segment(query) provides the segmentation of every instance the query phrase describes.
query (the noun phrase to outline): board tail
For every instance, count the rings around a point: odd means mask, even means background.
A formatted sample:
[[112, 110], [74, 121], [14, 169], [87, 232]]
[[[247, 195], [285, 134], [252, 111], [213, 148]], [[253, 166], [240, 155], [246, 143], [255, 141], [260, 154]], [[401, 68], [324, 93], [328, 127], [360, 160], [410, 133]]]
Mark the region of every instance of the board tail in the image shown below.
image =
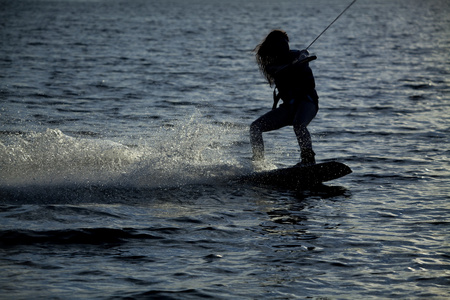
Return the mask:
[[239, 177], [237, 181], [242, 182], [281, 187], [292, 189], [296, 189], [312, 187], [328, 181], [340, 178], [353, 172], [348, 166], [342, 163], [334, 161], [322, 163], [306, 167], [293, 167], [268, 171], [262, 172], [257, 172], [247, 175]]

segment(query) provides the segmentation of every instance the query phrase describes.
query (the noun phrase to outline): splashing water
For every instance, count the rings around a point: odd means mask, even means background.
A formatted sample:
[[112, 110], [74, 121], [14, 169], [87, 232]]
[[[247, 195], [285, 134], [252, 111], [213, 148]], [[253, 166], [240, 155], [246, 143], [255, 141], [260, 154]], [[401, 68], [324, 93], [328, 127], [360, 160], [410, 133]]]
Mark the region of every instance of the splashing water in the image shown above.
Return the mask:
[[193, 183], [207, 183], [219, 177], [225, 179], [231, 176], [251, 171], [250, 161], [246, 161], [232, 155], [231, 150], [234, 145], [243, 139], [243, 128], [228, 124], [215, 124], [206, 122], [199, 111], [185, 121], [180, 121], [173, 125], [160, 127], [151, 144], [147, 144], [142, 149], [140, 161], [134, 166], [133, 171], [125, 176], [125, 181], [134, 186], [154, 186], [158, 187], [169, 186], [178, 186]]
[[0, 182], [4, 185], [15, 186], [61, 184], [78, 183], [103, 182], [107, 181], [121, 173], [131, 164], [139, 159], [139, 153], [121, 144], [106, 140], [98, 140], [82, 138], [74, 138], [66, 135], [57, 129], [48, 129], [42, 133], [29, 133], [10, 137], [6, 143], [1, 145], [1, 162], [2, 168]]
[[207, 123], [198, 111], [187, 120], [160, 127], [144, 145], [127, 146], [121, 143], [108, 140], [70, 137], [57, 129], [48, 129], [40, 134], [35, 132], [17, 135], [10, 135], [0, 143], [0, 162], [2, 166], [0, 176], [0, 185], [12, 187], [16, 186], [69, 185], [121, 185], [143, 187], [177, 186], [191, 183], [207, 181], [219, 177], [226, 177], [249, 171], [250, 164], [233, 157], [229, 150], [234, 141], [240, 140], [243, 130], [237, 126]]

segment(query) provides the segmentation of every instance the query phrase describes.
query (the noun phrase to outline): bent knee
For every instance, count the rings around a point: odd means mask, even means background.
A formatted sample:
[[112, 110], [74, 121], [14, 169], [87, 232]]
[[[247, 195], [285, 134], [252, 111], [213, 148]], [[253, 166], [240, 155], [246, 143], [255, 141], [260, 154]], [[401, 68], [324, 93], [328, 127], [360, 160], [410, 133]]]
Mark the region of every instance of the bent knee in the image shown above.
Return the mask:
[[307, 125], [303, 123], [298, 123], [300, 124], [294, 124], [294, 131], [297, 132], [306, 132], [308, 131], [307, 126]]
[[261, 132], [262, 130], [260, 125], [258, 121], [255, 121], [251, 123], [250, 128], [250, 132], [253, 133]]

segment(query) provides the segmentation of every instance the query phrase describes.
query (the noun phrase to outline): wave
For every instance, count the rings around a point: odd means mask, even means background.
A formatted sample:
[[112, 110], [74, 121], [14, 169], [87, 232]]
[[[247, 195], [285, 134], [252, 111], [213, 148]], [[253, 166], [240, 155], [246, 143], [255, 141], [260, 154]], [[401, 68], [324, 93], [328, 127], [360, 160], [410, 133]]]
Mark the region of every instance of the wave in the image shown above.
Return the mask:
[[24, 230], [10, 230], [0, 231], [0, 246], [36, 245], [38, 244], [42, 245], [55, 244], [59, 245], [78, 244], [105, 245], [106, 244], [121, 244], [131, 240], [139, 240], [160, 239], [164, 238], [149, 233], [145, 233], [131, 228], [113, 229], [115, 228], [81, 228], [79, 229], [55, 230], [44, 231]]

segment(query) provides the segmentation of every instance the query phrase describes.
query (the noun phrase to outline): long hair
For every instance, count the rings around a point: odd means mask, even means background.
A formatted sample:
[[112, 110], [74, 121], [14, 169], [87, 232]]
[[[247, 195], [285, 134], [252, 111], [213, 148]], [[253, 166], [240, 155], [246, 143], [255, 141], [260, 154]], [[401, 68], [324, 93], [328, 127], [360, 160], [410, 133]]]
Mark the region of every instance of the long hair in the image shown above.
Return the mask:
[[287, 58], [287, 54], [289, 51], [289, 46], [288, 44], [289, 40], [288, 36], [285, 31], [281, 30], [272, 30], [267, 36], [261, 43], [256, 46], [254, 50], [257, 63], [261, 72], [267, 80], [271, 87], [273, 85], [275, 80], [273, 74], [269, 73], [267, 67], [272, 64], [277, 63], [281, 63]]

